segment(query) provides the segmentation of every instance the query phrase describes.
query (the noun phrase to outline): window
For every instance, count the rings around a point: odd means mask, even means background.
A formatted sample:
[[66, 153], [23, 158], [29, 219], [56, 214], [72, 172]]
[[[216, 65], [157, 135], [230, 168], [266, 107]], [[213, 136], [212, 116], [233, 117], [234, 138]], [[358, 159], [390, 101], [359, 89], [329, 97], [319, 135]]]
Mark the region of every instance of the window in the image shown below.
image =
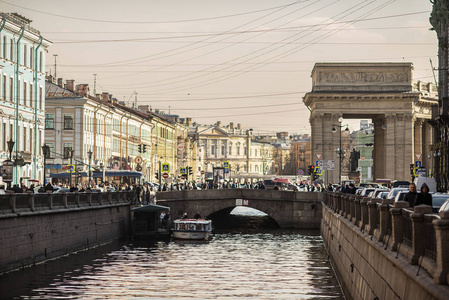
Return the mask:
[[54, 148], [54, 143], [47, 143], [47, 144], [49, 147], [48, 155], [47, 158], [54, 158], [54, 153], [55, 155]]
[[26, 68], [27, 66], [27, 45], [24, 45], [24, 50], [23, 59], [24, 57], [23, 64]]
[[63, 150], [64, 158], [70, 158], [70, 152], [73, 148], [73, 144], [71, 143], [63, 143]]
[[66, 115], [65, 113], [64, 118], [64, 129], [73, 129], [73, 115]]
[[5, 35], [3, 38], [3, 58], [6, 59], [7, 59], [7, 39]]
[[240, 155], [240, 147], [238, 144], [237, 149], [237, 155]]
[[39, 56], [39, 72], [42, 72], [42, 67], [43, 55], [42, 51], [40, 51]]
[[13, 57], [14, 50], [13, 47], [14, 47], [14, 43], [13, 39], [10, 39], [10, 56], [9, 58], [12, 62], [13, 60], [14, 55]]
[[225, 155], [225, 148], [224, 144], [221, 148], [221, 152], [223, 152], [220, 154]]
[[32, 70], [34, 66], [34, 47], [33, 47], [31, 48], [30, 49], [30, 60], [29, 65]]
[[45, 129], [54, 129], [54, 114], [45, 114]]
[[7, 76], [5, 75], [3, 75], [3, 79], [2, 94], [3, 100], [6, 101], [6, 97], [7, 93], [6, 94], [7, 84]]
[[27, 83], [25, 82], [23, 82], [23, 97], [22, 101], [19, 102], [22, 102], [23, 105], [27, 106]]
[[39, 104], [41, 111], [43, 107], [43, 97], [42, 99], [43, 94], [42, 87], [39, 87]]
[[10, 101], [13, 102], [14, 102], [13, 95], [14, 86], [13, 85], [13, 77], [10, 77], [10, 85], [9, 89], [10, 95]]
[[29, 105], [30, 107], [34, 107], [33, 98], [33, 86], [31, 83], [29, 86], [29, 99], [30, 103]]
[[214, 155], [215, 153], [215, 146], [213, 145], [211, 145], [211, 155]]
[[232, 150], [232, 146], [229, 146], [228, 155], [232, 155], [232, 151], [230, 150]]

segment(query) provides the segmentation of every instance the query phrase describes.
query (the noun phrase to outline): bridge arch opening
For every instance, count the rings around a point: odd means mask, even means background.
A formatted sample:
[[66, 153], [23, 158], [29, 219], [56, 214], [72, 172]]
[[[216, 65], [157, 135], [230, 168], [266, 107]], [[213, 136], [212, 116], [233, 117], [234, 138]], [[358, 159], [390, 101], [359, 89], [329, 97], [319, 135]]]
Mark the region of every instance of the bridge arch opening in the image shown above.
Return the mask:
[[250, 207], [235, 206], [231, 207], [225, 208], [208, 215], [210, 216], [207, 217], [213, 221], [213, 225], [216, 230], [262, 230], [279, 229], [280, 225], [271, 217], [266, 213], [256, 209]]

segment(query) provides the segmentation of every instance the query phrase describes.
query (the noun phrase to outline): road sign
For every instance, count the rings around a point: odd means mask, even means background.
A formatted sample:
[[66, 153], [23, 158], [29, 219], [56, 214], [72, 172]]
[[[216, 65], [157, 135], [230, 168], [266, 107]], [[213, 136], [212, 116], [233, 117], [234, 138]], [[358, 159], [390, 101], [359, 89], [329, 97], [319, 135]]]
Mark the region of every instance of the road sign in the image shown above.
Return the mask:
[[322, 169], [321, 169], [318, 167], [314, 169], [316, 170], [314, 171], [316, 175], [323, 175]]
[[66, 172], [69, 173], [75, 173], [75, 166], [73, 165], [67, 165], [66, 168]]
[[143, 160], [141, 156], [136, 156], [134, 162], [135, 160], [136, 164], [140, 165], [141, 164]]
[[204, 175], [205, 173], [204, 169], [203, 171], [202, 169], [201, 174]]
[[184, 144], [182, 143], [183, 144], [178, 144], [177, 148], [180, 150], [183, 150], [184, 148]]
[[319, 167], [320, 165], [320, 160], [316, 160], [315, 166]]
[[322, 156], [322, 154], [318, 153], [316, 155], [317, 160], [321, 160]]
[[186, 179], [186, 175], [181, 175], [181, 179], [184, 180]]
[[415, 154], [417, 162], [418, 161], [420, 161], [422, 156], [422, 154]]
[[170, 164], [166, 163], [164, 164], [162, 164], [162, 172], [168, 172], [166, 173], [170, 172]]
[[319, 166], [321, 170], [335, 170], [335, 164], [334, 160], [321, 160], [320, 162], [320, 166]]
[[422, 167], [422, 162], [418, 160], [419, 161], [415, 161], [415, 167], [419, 167], [418, 168]]
[[224, 161], [223, 164], [224, 169], [225, 168], [229, 168], [229, 161]]
[[224, 172], [225, 174], [229, 174], [229, 168], [224, 168]]
[[168, 178], [169, 176], [169, 174], [165, 172], [165, 173], [162, 174], [163, 179], [164, 178]]
[[142, 168], [140, 164], [138, 164], [135, 169], [137, 169], [135, 170], [139, 172], [142, 171]]
[[183, 175], [187, 173], [186, 170], [186, 169], [187, 168], [183, 167], [179, 169], [179, 173]]
[[364, 161], [366, 159], [365, 156], [361, 156], [361, 160]]
[[299, 175], [303, 175], [304, 173], [305, 172], [301, 169], [299, 169], [298, 172]]

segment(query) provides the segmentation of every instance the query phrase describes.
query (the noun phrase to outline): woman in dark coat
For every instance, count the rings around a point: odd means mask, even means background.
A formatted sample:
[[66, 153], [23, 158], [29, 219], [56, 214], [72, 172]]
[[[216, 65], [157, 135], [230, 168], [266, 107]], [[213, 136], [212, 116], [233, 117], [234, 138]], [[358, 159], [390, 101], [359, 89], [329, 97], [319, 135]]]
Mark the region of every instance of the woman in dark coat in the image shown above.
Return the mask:
[[429, 188], [425, 182], [421, 187], [421, 191], [416, 198], [414, 205], [415, 206], [423, 204], [427, 205], [432, 206], [432, 196], [429, 192]]

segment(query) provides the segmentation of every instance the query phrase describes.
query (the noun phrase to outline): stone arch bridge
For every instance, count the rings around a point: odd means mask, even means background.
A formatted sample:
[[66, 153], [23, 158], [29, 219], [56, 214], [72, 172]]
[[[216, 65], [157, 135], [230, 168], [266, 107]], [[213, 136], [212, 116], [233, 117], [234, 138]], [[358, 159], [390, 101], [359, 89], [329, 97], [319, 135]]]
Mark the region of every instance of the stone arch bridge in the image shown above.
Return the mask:
[[242, 205], [261, 211], [267, 214], [276, 221], [281, 228], [320, 228], [320, 224], [322, 213], [322, 209], [321, 202], [323, 198], [323, 193], [269, 190], [247, 189], [216, 189], [211, 190], [194, 190], [176, 191], [158, 192], [156, 197], [158, 205], [162, 205], [170, 207], [172, 218], [180, 218], [185, 211], [191, 216], [198, 212], [204, 217], [208, 217], [215, 213], [222, 211], [229, 213], [237, 206]]

